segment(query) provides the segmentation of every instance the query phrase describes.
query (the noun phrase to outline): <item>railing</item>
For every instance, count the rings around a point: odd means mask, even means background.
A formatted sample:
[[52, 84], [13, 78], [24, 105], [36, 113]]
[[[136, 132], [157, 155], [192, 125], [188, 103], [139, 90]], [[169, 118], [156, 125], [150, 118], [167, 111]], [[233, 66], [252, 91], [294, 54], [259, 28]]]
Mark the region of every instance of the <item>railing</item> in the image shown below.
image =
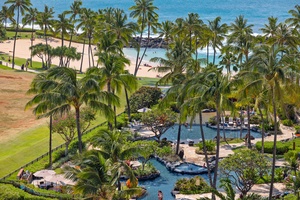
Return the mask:
[[[30, 165], [49, 155], [49, 152], [46, 152], [46, 153], [33, 160], [22, 166], [5, 176], [1, 178], [0, 177], [0, 181], [3, 180], [4, 180], [9, 177], [23, 168], [25, 168]], [[104, 125], [104, 124], [108, 122], [107, 121], [103, 122], [82, 133], [82, 135], [84, 135], [88, 133], [89, 133], [97, 128], [99, 128], [99, 127]], [[56, 147], [51, 150], [52, 153], [57, 150], [63, 147], [64, 145], [65, 147], [65, 143], [62, 144]], [[116, 116], [118, 116], [124, 113], [121, 113]], [[75, 136], [73, 140], [78, 138], [76, 137]]]

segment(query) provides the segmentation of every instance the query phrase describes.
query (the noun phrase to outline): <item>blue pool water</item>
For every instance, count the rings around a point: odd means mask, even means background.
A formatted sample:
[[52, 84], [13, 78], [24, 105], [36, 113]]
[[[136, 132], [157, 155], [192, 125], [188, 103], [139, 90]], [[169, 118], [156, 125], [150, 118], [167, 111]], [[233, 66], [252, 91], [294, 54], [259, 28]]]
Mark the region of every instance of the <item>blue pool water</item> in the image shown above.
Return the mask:
[[[186, 142], [190, 139], [196, 142], [202, 141], [201, 140], [200, 125], [193, 125], [192, 127], [188, 127], [182, 126], [181, 129], [181, 141]], [[163, 134], [161, 138], [167, 138], [167, 140], [173, 141], [177, 141], [178, 125], [174, 125], [172, 128], [168, 129], [166, 133]], [[215, 129], [213, 129], [209, 128], [204, 125], [203, 124], [203, 128], [206, 140], [212, 139], [216, 136], [217, 132]], [[225, 131], [226, 135], [226, 138], [238, 138], [240, 135], [240, 131]], [[255, 138], [260, 138], [262, 134], [255, 132], [251, 131], [251, 135]], [[243, 137], [247, 134], [247, 130], [243, 130]], [[223, 131], [221, 128], [220, 134], [223, 138]]]
[[[147, 190], [147, 195], [140, 199], [147, 200], [156, 200], [157, 198], [157, 194], [158, 190], [162, 191], [164, 195], [164, 199], [169, 200], [171, 200], [175, 198], [171, 195], [171, 191], [172, 191], [177, 180], [181, 178], [191, 178], [195, 176], [193, 175], [189, 175], [185, 174], [175, 173], [168, 171], [165, 166], [153, 158], [150, 162], [161, 172], [160, 177], [157, 178], [153, 180], [145, 181], [139, 181], [139, 185], [145, 187]], [[207, 181], [208, 181], [208, 177], [206, 173], [200, 176], [202, 177]]]

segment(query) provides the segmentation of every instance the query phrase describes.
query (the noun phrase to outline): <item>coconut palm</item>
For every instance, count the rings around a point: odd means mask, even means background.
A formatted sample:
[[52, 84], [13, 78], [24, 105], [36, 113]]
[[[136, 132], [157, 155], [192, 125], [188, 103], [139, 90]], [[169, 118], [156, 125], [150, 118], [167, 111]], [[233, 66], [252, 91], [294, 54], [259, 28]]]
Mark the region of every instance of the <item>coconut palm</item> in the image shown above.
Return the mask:
[[114, 9], [112, 13], [112, 19], [110, 23], [108, 24], [109, 28], [108, 32], [116, 35], [117, 40], [120, 40], [124, 46], [128, 45], [132, 35], [134, 31], [135, 25], [133, 22], [127, 22], [127, 16], [123, 10], [119, 9]]
[[4, 3], [7, 4], [11, 5], [10, 6], [9, 8], [10, 12], [15, 12], [16, 10], [17, 14], [16, 27], [14, 41], [13, 52], [12, 63], [12, 67], [14, 70], [15, 60], [15, 52], [17, 36], [19, 28], [19, 21], [20, 15], [21, 13], [22, 17], [29, 8], [32, 4], [31, 4], [30, 0], [8, 0]]
[[[64, 39], [65, 35], [67, 35], [70, 30], [71, 32], [74, 28], [73, 29], [73, 24], [70, 23], [69, 18], [68, 20], [65, 13], [62, 13], [58, 15], [58, 19], [53, 21], [53, 26], [55, 30], [55, 33], [60, 33], [61, 35], [61, 48], [65, 47], [64, 46]], [[63, 52], [60, 57], [60, 59], [59, 66], [63, 66]]]
[[135, 5], [129, 8], [132, 12], [130, 13], [130, 17], [137, 18], [139, 26], [138, 31], [140, 32], [140, 36], [138, 40], [137, 49], [137, 53], [135, 69], [134, 73], [135, 77], [137, 73], [142, 59], [139, 60], [140, 56], [140, 51], [143, 34], [143, 33], [147, 26], [148, 30], [148, 37], [150, 32], [149, 22], [152, 22], [157, 21], [158, 15], [158, 14], [154, 11], [159, 9], [157, 7], [153, 5], [154, 0], [135, 0]]
[[[49, 8], [46, 4], [43, 12], [39, 12], [37, 18], [37, 23], [44, 32], [44, 37], [46, 44], [47, 48], [48, 46], [48, 40], [47, 33], [49, 30], [52, 31], [53, 19], [53, 15], [54, 13], [53, 8]], [[49, 54], [45, 54], [46, 59], [46, 65], [44, 66], [43, 67], [47, 69], [48, 68], [51, 66], [49, 62], [49, 58], [50, 56]]]
[[248, 60], [249, 55], [252, 42], [252, 37], [253, 29], [252, 31], [253, 24], [248, 25], [247, 23], [247, 19], [243, 18], [245, 17], [241, 15], [240, 16], [236, 18], [235, 22], [233, 23], [229, 26], [230, 34], [228, 37], [228, 43], [232, 45], [234, 51], [238, 53], [238, 59], [241, 65], [244, 59], [245, 62], [249, 61]]
[[[23, 27], [28, 24], [31, 24], [32, 28], [31, 26], [32, 31], [31, 36], [31, 47], [33, 46], [34, 36], [33, 38], [34, 30], [34, 25], [37, 19], [38, 11], [36, 8], [29, 8], [28, 13], [24, 16], [22, 20], [23, 26]], [[32, 50], [31, 48], [30, 63], [30, 67], [32, 67]]]
[[[81, 17], [78, 19], [78, 23], [76, 27], [77, 29], [81, 28], [83, 32], [82, 35], [83, 39], [84, 38], [88, 38], [88, 49], [89, 67], [95, 66], [94, 65], [94, 60], [92, 48], [92, 40], [94, 32], [94, 26], [96, 23], [96, 13], [90, 9], [83, 8], [79, 16]], [[83, 47], [85, 44], [85, 39], [84, 40], [84, 42]], [[82, 56], [84, 53], [83, 51]]]
[[171, 40], [174, 26], [174, 23], [168, 20], [167, 21], [163, 21], [158, 27], [158, 31], [159, 37], [162, 37], [165, 42], [166, 40], [167, 46], [167, 52], [169, 48], [168, 46]]
[[[77, 16], [81, 13], [81, 11], [82, 1], [80, 0], [76, 0], [78, 1], [75, 1], [71, 4], [70, 9], [70, 10], [65, 11], [66, 14], [70, 14], [71, 15], [70, 18], [70, 22], [73, 26], [74, 28], [75, 26], [75, 24]], [[71, 45], [74, 33], [74, 29], [72, 29], [70, 33], [70, 40], [69, 47], [71, 47]]]
[[9, 20], [13, 23], [15, 23], [14, 16], [14, 12], [11, 11], [8, 7], [4, 5], [3, 7], [2, 5], [2, 10], [0, 12], [0, 21], [3, 22], [4, 22], [4, 27], [6, 31], [7, 25], [7, 20]]
[[250, 61], [253, 68], [253, 72], [251, 72], [256, 74], [256, 78], [250, 85], [259, 84], [264, 85], [266, 90], [268, 91], [268, 95], [270, 99], [271, 104], [273, 108], [274, 132], [273, 155], [272, 169], [271, 174], [271, 183], [269, 196], [270, 200], [272, 198], [274, 178], [275, 171], [276, 151], [276, 147], [278, 128], [277, 123], [278, 125], [277, 116], [277, 101], [280, 101], [281, 95], [282, 94], [281, 89], [284, 83], [286, 77], [285, 74], [285, 70], [286, 66], [283, 63], [282, 51], [285, 50], [277, 45], [262, 45], [257, 49], [255, 50], [253, 55]]
[[212, 47], [214, 52], [213, 61], [213, 65], [215, 64], [215, 60], [216, 54], [217, 49], [221, 49], [222, 45], [223, 46], [222, 42], [225, 38], [225, 34], [227, 33], [227, 28], [228, 30], [227, 24], [221, 24], [221, 17], [218, 17], [211, 21], [209, 19], [209, 26], [208, 24], [211, 33], [212, 39], [211, 37]]
[[290, 10], [289, 13], [290, 14], [293, 16], [289, 18], [285, 21], [288, 23], [293, 27], [294, 27], [299, 30], [300, 28], [300, 6], [298, 5], [296, 5], [295, 8], [295, 10]]
[[112, 177], [111, 181], [113, 184], [117, 182], [117, 187], [120, 192], [121, 186], [120, 178], [122, 174], [122, 170], [125, 170], [126, 175], [129, 177], [132, 183], [136, 183], [136, 179], [131, 168], [127, 165], [125, 161], [132, 157], [138, 149], [133, 145], [128, 144], [127, 138], [131, 133], [117, 130], [110, 131], [106, 130], [100, 130], [97, 134], [92, 137], [91, 140], [92, 145], [96, 147], [100, 147], [99, 151], [107, 161], [110, 167], [112, 173]]

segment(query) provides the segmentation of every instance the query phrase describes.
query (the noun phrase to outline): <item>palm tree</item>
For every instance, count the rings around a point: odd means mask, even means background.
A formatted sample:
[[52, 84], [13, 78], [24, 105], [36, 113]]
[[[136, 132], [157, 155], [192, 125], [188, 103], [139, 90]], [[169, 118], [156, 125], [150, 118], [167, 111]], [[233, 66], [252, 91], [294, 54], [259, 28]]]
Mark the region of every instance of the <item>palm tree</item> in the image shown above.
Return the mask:
[[123, 10], [119, 9], [114, 9], [112, 13], [112, 19], [110, 23], [108, 25], [109, 27], [108, 32], [116, 35], [117, 40], [120, 40], [124, 46], [128, 45], [132, 35], [134, 31], [135, 25], [133, 22], [127, 22], [127, 16]]
[[225, 33], [226, 35], [227, 31], [228, 28], [226, 24], [220, 24], [221, 22], [221, 17], [217, 17], [212, 21], [209, 20], [209, 28], [211, 33], [212, 39], [212, 45], [214, 52], [213, 61], [213, 65], [215, 64], [216, 50], [221, 48], [223, 46], [222, 42], [225, 38]]
[[277, 112], [277, 101], [280, 101], [281, 95], [281, 87], [283, 86], [285, 79], [285, 70], [286, 66], [283, 63], [282, 51], [285, 50], [277, 45], [262, 45], [257, 49], [255, 50], [253, 56], [250, 61], [253, 67], [253, 71], [256, 75], [256, 80], [251, 83], [252, 85], [257, 84], [263, 85], [265, 86], [273, 108], [274, 132], [273, 155], [270, 192], [269, 195], [269, 199], [272, 198], [274, 178], [275, 171], [276, 151], [277, 135], [278, 131]]
[[[72, 31], [73, 29], [73, 24], [70, 23], [69, 19], [66, 18], [66, 14], [64, 13], [58, 15], [58, 19], [53, 22], [53, 27], [54, 25], [55, 31], [56, 33], [60, 33], [61, 35], [61, 48], [65, 47], [64, 46], [64, 36], [68, 34], [68, 31]], [[60, 57], [60, 62], [59, 66], [63, 66], [63, 52]]]
[[120, 192], [121, 188], [121, 184], [120, 179], [121, 173], [125, 168], [125, 172], [133, 183], [137, 181], [133, 172], [129, 166], [127, 165], [125, 161], [133, 156], [138, 149], [134, 145], [130, 145], [127, 141], [127, 137], [131, 134], [123, 131], [115, 130], [111, 131], [105, 130], [101, 130], [91, 138], [91, 143], [96, 147], [100, 147], [99, 151], [108, 162], [112, 173], [112, 177], [111, 181], [113, 184], [117, 183], [117, 187]]
[[[46, 4], [43, 12], [39, 12], [38, 15], [37, 19], [37, 23], [44, 32], [44, 37], [46, 44], [47, 48], [48, 47], [47, 32], [49, 29], [50, 31], [52, 30], [53, 20], [53, 15], [54, 13], [53, 8], [49, 8]], [[47, 69], [49, 66], [50, 68], [49, 57], [50, 57], [49, 52], [48, 54], [45, 54], [46, 60], [46, 66], [42, 66]], [[46, 55], [48, 56], [47, 58]]]
[[[81, 12], [82, 1], [80, 0], [76, 0], [78, 1], [75, 1], [71, 4], [70, 9], [70, 10], [64, 12], [67, 14], [71, 14], [70, 18], [70, 22], [73, 26], [74, 28], [75, 26], [75, 22], [77, 21], [76, 19], [77, 17]], [[71, 46], [72, 40], [74, 33], [74, 29], [72, 29], [70, 33], [70, 38], [69, 49]]]
[[[88, 45], [89, 43], [88, 49], [89, 67], [95, 66], [94, 65], [94, 59], [92, 49], [92, 40], [94, 32], [94, 26], [96, 23], [96, 13], [90, 9], [83, 8], [81, 14], [80, 12], [80, 17], [78, 20], [78, 24], [76, 28], [78, 29], [81, 28], [83, 32], [82, 35], [85, 38], [88, 38]], [[83, 48], [84, 50], [85, 40], [85, 39], [84, 40]], [[83, 58], [84, 51], [82, 54], [82, 60]]]
[[168, 20], [167, 21], [163, 21], [158, 27], [158, 31], [159, 37], [165, 38], [163, 39], [166, 41], [167, 45], [167, 52], [169, 48], [168, 46], [171, 40], [174, 27], [174, 23]]
[[[247, 19], [244, 19], [244, 16], [240, 15], [240, 16], [236, 18], [235, 22], [230, 24], [229, 31], [230, 29], [230, 34], [228, 37], [228, 43], [232, 45], [233, 49], [239, 54], [238, 59], [240, 63], [241, 66], [244, 59], [245, 62], [249, 61], [248, 60], [252, 41], [252, 37], [253, 29], [252, 31], [253, 24], [249, 25], [247, 23]], [[245, 59], [242, 57], [245, 56]]]
[[32, 5], [30, 1], [31, 0], [8, 0], [4, 3], [7, 4], [11, 4], [9, 8], [10, 12], [14, 12], [17, 11], [17, 18], [16, 22], [17, 24], [15, 32], [14, 42], [13, 51], [12, 63], [12, 67], [14, 70], [15, 60], [15, 53], [16, 43], [19, 26], [19, 22], [20, 14], [23, 16], [24, 15], [26, 11], [28, 11], [30, 6]]
[[[31, 47], [33, 46], [34, 36], [33, 38], [34, 30], [34, 26], [36, 19], [37, 21], [38, 10], [35, 8], [29, 8], [28, 13], [24, 16], [23, 20], [22, 18], [23, 27], [28, 24], [31, 24], [32, 25], [31, 30], [32, 28], [31, 41]], [[32, 67], [32, 50], [31, 48], [30, 63], [30, 67]]]
[[130, 17], [136, 18], [138, 19], [140, 36], [138, 41], [137, 48], [137, 53], [135, 69], [134, 74], [136, 77], [142, 58], [139, 61], [140, 55], [140, 51], [143, 34], [143, 33], [147, 26], [148, 30], [148, 42], [149, 40], [150, 31], [151, 27], [151, 23], [156, 21], [157, 23], [158, 14], [154, 11], [159, 9], [157, 7], [153, 5], [153, 0], [135, 0], [135, 5], [128, 9], [133, 11], [130, 13]]
[[296, 5], [295, 8], [295, 10], [290, 10], [289, 13], [290, 14], [293, 16], [289, 18], [285, 21], [288, 23], [293, 27], [294, 27], [299, 30], [300, 28], [300, 6], [298, 5]]
[[4, 27], [6, 31], [7, 25], [7, 20], [9, 20], [13, 23], [15, 23], [14, 16], [14, 12], [13, 12], [6, 6], [2, 6], [2, 10], [0, 12], [0, 18], [1, 22], [3, 21], [5, 25]]

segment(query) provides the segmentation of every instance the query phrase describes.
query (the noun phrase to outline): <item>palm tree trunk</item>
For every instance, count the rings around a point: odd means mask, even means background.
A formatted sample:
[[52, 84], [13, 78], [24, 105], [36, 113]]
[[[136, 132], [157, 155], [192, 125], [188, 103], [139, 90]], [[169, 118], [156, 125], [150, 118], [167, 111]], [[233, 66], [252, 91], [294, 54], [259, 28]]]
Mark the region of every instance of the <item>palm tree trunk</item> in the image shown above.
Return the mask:
[[[138, 68], [139, 68], [144, 57], [146, 53], [150, 40], [150, 27], [148, 27], [148, 33], [147, 40], [147, 44], [144, 50], [140, 60], [139, 61], [139, 62], [137, 70], [138, 70]], [[135, 72], [137, 75], [137, 71]]]
[[62, 51], [64, 51], [63, 46], [64, 48], [64, 40], [63, 31], [61, 34], [62, 39], [61, 42], [61, 49], [62, 53], [61, 51], [60, 62], [60, 66], [63, 67], [63, 57], [65, 53]]
[[199, 115], [200, 130], [202, 141], [204, 154], [205, 156], [205, 160], [208, 172], [208, 176], [210, 185], [212, 188], [213, 184], [211, 174], [210, 164], [208, 160], [207, 149], [206, 147], [205, 136], [202, 124], [203, 124], [202, 116], [202, 112], [200, 110]]
[[52, 125], [53, 117], [51, 114], [50, 118], [49, 127], [49, 168], [52, 169]]
[[271, 200], [272, 198], [274, 182], [275, 168], [276, 158], [276, 154], [277, 148], [276, 150], [277, 137], [277, 133], [278, 129], [277, 124], [277, 113], [276, 109], [275, 94], [275, 89], [273, 85], [272, 90], [272, 104], [273, 108], [274, 122], [274, 134], [273, 151], [272, 167], [271, 174], [271, 182], [269, 195], [269, 199]]
[[206, 49], [207, 47], [207, 56], [206, 54], [207, 58], [207, 66], [209, 62], [209, 45], [208, 43]]
[[262, 142], [262, 146], [261, 153], [264, 154], [264, 136], [265, 138], [264, 134], [265, 136], [264, 124], [264, 120], [262, 112], [260, 107], [258, 107], [260, 116], [261, 118], [261, 128]]
[[182, 125], [180, 121], [179, 123], [178, 129], [177, 140], [176, 151], [176, 155], [178, 155], [179, 151], [180, 144], [181, 132], [181, 127]]
[[139, 39], [137, 51], [136, 64], [134, 72], [134, 76], [136, 76], [139, 68], [139, 59], [140, 55], [139, 57], [141, 45], [143, 32], [144, 23], [145, 19], [145, 15], [143, 13], [141, 28], [142, 26], [141, 30], [140, 37]]
[[247, 137], [248, 148], [251, 149], [252, 147], [251, 143], [251, 139], [250, 124], [250, 107], [251, 106], [247, 105], [247, 119], [248, 117], [247, 131], [248, 139]]
[[129, 99], [128, 92], [126, 88], [124, 88], [126, 100], [127, 106], [127, 110], [128, 120], [130, 123], [131, 119], [131, 111]]
[[80, 112], [79, 108], [75, 108], [76, 114], [76, 124], [77, 128], [78, 142], [78, 146], [79, 152], [81, 155], [82, 151], [82, 140], [81, 136], [80, 121]]
[[90, 55], [91, 57], [90, 53], [91, 43], [90, 35], [89, 37], [89, 40], [88, 53], [89, 67], [90, 69], [91, 65], [91, 60]]
[[80, 73], [82, 73], [83, 61], [84, 54], [85, 44], [85, 38], [84, 41], [83, 46], [82, 55], [80, 67]]
[[[32, 28], [31, 41], [31, 48], [33, 46], [33, 42], [34, 38], [33, 38], [34, 24], [34, 19], [32, 23]], [[30, 52], [31, 50], [30, 59], [30, 66], [32, 69], [32, 48], [29, 49], [31, 49]]]
[[220, 107], [217, 103], [216, 109], [217, 115], [217, 132], [216, 147], [217, 145], [216, 152], [216, 159], [214, 171], [213, 184], [213, 188], [216, 189], [217, 178], [218, 172], [219, 155], [220, 147]]
[[18, 5], [17, 18], [17, 24], [15, 33], [14, 42], [13, 50], [12, 65], [12, 69], [14, 69], [15, 61], [15, 55], [16, 41], [18, 32], [19, 24], [19, 12], [20, 8]]

